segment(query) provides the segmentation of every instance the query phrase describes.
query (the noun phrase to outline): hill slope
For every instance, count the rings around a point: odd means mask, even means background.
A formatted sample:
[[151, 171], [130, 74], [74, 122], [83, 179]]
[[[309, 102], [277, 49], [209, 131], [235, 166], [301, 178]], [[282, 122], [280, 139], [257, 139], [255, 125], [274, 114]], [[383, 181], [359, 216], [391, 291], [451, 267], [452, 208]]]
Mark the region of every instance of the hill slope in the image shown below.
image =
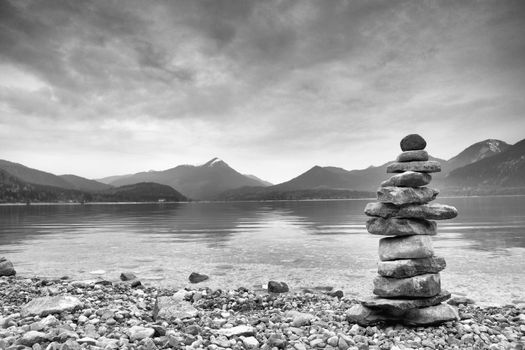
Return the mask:
[[487, 158], [482, 159], [476, 162], [454, 170], [450, 172], [446, 179], [447, 183], [452, 186], [479, 187], [521, 187], [525, 186], [525, 139], [510, 147], [505, 151]]
[[193, 199], [211, 199], [221, 192], [228, 190], [245, 186], [265, 186], [264, 182], [239, 173], [217, 157], [204, 164], [199, 166], [187, 165], [182, 165], [162, 171], [152, 171], [139, 173], [116, 178], [110, 182], [111, 185], [118, 186], [127, 185], [142, 182], [154, 182], [170, 186], [177, 189], [186, 196]]
[[46, 172], [24, 166], [24, 165], [4, 160], [0, 160], [0, 169], [3, 170], [12, 176], [24, 182], [39, 185], [51, 186], [63, 188], [72, 189], [73, 185], [64, 179], [56, 175]]
[[114, 187], [109, 185], [93, 180], [88, 179], [78, 176], [70, 174], [58, 176], [63, 179], [69, 183], [74, 189], [85, 191], [92, 192], [102, 191]]
[[507, 150], [510, 146], [510, 145], [500, 140], [492, 139], [488, 139], [471, 145], [454, 157], [442, 164], [443, 172], [444, 174], [459, 168], [493, 156], [501, 153]]

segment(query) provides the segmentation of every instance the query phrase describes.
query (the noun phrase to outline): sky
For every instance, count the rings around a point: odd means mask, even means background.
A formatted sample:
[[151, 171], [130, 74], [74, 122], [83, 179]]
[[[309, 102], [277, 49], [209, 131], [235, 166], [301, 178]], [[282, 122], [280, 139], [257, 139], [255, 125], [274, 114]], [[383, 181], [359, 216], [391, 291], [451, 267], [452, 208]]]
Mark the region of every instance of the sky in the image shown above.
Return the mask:
[[210, 0], [136, 1], [0, 0], [0, 158], [57, 174], [71, 173], [90, 178], [170, 168], [182, 164], [201, 164], [217, 156], [242, 173], [252, 174], [274, 183], [286, 181], [316, 165], [358, 169], [387, 162], [400, 154], [399, 142], [404, 135], [417, 132], [427, 140], [429, 154], [447, 160], [475, 142], [494, 137], [513, 144], [525, 137], [525, 1], [500, 1], [296, 0]]

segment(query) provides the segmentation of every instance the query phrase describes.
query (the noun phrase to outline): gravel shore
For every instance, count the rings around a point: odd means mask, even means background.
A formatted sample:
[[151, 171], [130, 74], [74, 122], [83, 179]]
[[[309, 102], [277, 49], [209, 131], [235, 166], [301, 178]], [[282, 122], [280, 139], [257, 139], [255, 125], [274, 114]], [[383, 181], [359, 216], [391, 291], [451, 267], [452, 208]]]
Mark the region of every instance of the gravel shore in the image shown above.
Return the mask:
[[[378, 349], [525, 349], [525, 308], [524, 304], [493, 307], [459, 304], [460, 321], [447, 323], [438, 326], [413, 328], [400, 325], [381, 325], [364, 327], [347, 322], [345, 312], [358, 301], [337, 295], [332, 296], [319, 291], [305, 291], [301, 293], [268, 294], [265, 290], [255, 291], [242, 288], [235, 290], [213, 290], [206, 288], [187, 290], [160, 289], [129, 282], [110, 282], [101, 280], [75, 281], [63, 279], [22, 278], [18, 277], [0, 277], [0, 349], [65, 350], [90, 349], [143, 349], [150, 350], [166, 348], [181, 349]], [[50, 301], [66, 296], [75, 302], [62, 310], [43, 312], [27, 304], [32, 300]], [[174, 296], [180, 299], [176, 310], [186, 310], [178, 318], [162, 319], [161, 298]]]

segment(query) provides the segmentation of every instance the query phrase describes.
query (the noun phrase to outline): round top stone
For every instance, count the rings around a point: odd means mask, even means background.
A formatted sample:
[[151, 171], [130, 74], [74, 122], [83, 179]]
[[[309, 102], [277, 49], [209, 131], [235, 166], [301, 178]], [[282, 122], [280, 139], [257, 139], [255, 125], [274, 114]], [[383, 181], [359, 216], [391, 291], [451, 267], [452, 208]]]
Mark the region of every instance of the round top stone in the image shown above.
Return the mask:
[[423, 150], [426, 146], [426, 142], [420, 135], [416, 134], [411, 134], [406, 136], [401, 140], [400, 144], [402, 151], [406, 151]]

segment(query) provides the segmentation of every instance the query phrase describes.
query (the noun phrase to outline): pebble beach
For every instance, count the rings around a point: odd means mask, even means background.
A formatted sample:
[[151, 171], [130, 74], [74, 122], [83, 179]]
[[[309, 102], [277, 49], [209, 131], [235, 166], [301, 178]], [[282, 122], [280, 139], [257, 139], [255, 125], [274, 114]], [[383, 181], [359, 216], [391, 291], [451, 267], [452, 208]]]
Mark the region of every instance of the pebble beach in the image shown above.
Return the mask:
[[347, 320], [347, 311], [359, 302], [336, 291], [315, 289], [298, 292], [271, 293], [266, 290], [250, 290], [242, 287], [235, 290], [199, 288], [197, 283], [190, 289], [170, 289], [142, 285], [138, 281], [72, 280], [66, 277], [55, 279], [0, 276], [0, 349], [64, 350], [69, 349], [284, 349], [392, 349], [525, 349], [525, 304], [511, 304], [499, 307], [478, 306], [466, 297], [453, 298], [448, 302], [457, 308], [460, 319], [436, 326], [418, 327], [384, 323], [364, 327]]

